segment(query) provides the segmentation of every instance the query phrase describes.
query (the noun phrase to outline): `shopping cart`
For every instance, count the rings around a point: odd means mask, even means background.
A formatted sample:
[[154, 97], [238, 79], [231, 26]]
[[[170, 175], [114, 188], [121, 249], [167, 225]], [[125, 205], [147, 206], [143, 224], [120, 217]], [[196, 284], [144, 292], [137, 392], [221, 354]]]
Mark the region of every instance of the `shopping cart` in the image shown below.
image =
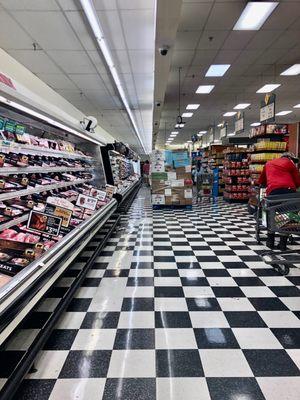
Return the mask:
[[254, 217], [256, 221], [255, 228], [255, 230], [256, 240], [259, 245], [261, 242], [261, 234], [262, 230], [266, 230], [266, 225], [263, 220], [264, 215], [262, 210], [265, 197], [265, 189], [260, 187], [257, 196], [257, 208], [255, 214], [254, 212]]
[[[278, 233], [282, 235], [290, 237], [293, 236], [300, 236], [300, 192], [293, 193], [282, 195], [277, 195], [266, 197], [262, 206], [262, 221], [264, 222], [269, 233]], [[277, 251], [271, 251], [263, 252], [261, 256], [264, 262], [272, 266], [283, 275], [288, 275], [291, 265], [300, 263], [300, 256], [299, 251], [295, 250]]]
[[197, 176], [196, 188], [197, 192], [196, 195], [197, 203], [203, 199], [205, 198], [209, 200], [210, 201], [213, 197], [213, 191], [212, 193], [213, 185], [213, 173], [202, 173]]

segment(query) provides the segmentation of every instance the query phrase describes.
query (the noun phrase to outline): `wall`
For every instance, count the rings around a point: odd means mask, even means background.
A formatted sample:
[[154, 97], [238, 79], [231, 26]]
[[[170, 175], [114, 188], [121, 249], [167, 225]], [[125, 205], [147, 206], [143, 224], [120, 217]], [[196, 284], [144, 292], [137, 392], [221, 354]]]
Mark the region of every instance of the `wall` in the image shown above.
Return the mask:
[[[30, 106], [36, 107], [41, 111], [46, 113], [50, 116], [58, 119], [76, 129], [80, 129], [79, 121], [84, 117], [84, 114], [32, 73], [28, 69], [18, 62], [8, 54], [4, 50], [0, 49], [0, 72], [12, 79], [13, 82], [17, 90], [15, 90], [0, 82], [0, 91], [4, 97], [6, 93], [15, 100], [20, 100]], [[98, 126], [95, 130], [95, 135], [100, 141], [109, 143], [114, 141], [114, 138], [105, 130]]]

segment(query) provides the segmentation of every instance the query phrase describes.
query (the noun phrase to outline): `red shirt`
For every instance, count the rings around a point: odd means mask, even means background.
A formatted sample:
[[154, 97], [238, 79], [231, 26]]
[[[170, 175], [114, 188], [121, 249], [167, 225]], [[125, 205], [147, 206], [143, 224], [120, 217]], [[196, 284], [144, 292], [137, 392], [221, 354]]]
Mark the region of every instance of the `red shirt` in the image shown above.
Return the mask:
[[273, 190], [278, 189], [287, 188], [295, 190], [300, 186], [300, 175], [293, 161], [285, 157], [274, 159], [275, 160], [268, 161], [264, 167], [259, 179], [259, 184], [262, 185], [267, 186], [266, 192], [268, 196]]
[[149, 175], [150, 167], [150, 163], [145, 163], [143, 166], [143, 172], [145, 175]]

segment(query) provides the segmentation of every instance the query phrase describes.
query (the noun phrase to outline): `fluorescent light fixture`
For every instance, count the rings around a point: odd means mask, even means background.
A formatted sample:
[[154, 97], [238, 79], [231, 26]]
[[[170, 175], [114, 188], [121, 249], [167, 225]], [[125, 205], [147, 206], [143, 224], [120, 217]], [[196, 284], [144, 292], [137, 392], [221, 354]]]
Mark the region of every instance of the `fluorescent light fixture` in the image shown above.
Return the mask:
[[290, 67], [281, 73], [280, 75], [287, 76], [295, 76], [300, 74], [300, 64], [294, 64], [294, 65]]
[[185, 124], [184, 123], [180, 123], [182, 124], [179, 124], [179, 128], [184, 128]]
[[176, 131], [173, 131], [172, 130], [171, 135], [176, 135], [180, 132]]
[[234, 108], [234, 109], [241, 110], [245, 109], [250, 106], [250, 103], [241, 103], [237, 104]]
[[262, 124], [259, 122], [254, 122], [253, 124], [252, 122], [250, 126], [255, 127], [259, 126]]
[[204, 134], [198, 133], [197, 136], [202, 137], [203, 135]]
[[297, 103], [294, 107], [293, 105], [293, 108], [300, 108], [300, 103], [298, 105]]
[[193, 113], [191, 112], [185, 112], [187, 113], [183, 113], [182, 116], [184, 118], [189, 118], [193, 116]]
[[280, 2], [260, 2], [252, 1], [248, 2], [238, 20], [232, 30], [259, 30]]
[[177, 136], [177, 132], [176, 134], [172, 134], [171, 132], [170, 137], [176, 137]]
[[216, 126], [218, 127], [222, 127], [223, 125], [223, 123], [221, 123]]
[[80, 0], [81, 5], [88, 20], [91, 28], [97, 41], [103, 56], [114, 80], [120, 96], [127, 112], [130, 120], [133, 126], [135, 132], [138, 138], [145, 153], [147, 153], [138, 128], [132, 111], [130, 107], [127, 99], [117, 71], [112, 58], [110, 50], [105, 39], [103, 31], [101, 27], [99, 19], [92, 0]]
[[282, 85], [280, 84], [267, 84], [265, 85], [255, 92], [258, 93], [269, 93], [271, 92], [280, 86]]
[[235, 132], [231, 132], [233, 133], [230, 133], [226, 136], [235, 136]]
[[197, 88], [196, 93], [199, 94], [208, 94], [212, 91], [215, 86], [216, 85], [201, 85]]
[[190, 140], [185, 143], [192, 143], [192, 141]]
[[289, 114], [293, 112], [290, 110], [285, 110], [287, 111], [282, 111], [275, 114], [277, 116], [284, 116]]
[[221, 143], [221, 140], [216, 139], [212, 142], [215, 143]]
[[231, 112], [227, 112], [222, 115], [225, 117], [229, 117], [233, 116], [237, 114], [238, 113], [233, 111]]
[[230, 64], [212, 64], [207, 71], [205, 76], [208, 77], [220, 77], [224, 75], [229, 68], [230, 66]]
[[204, 134], [208, 132], [206, 130], [202, 130], [198, 132], [201, 134]]
[[186, 108], [188, 110], [197, 110], [199, 108], [200, 104], [188, 104]]

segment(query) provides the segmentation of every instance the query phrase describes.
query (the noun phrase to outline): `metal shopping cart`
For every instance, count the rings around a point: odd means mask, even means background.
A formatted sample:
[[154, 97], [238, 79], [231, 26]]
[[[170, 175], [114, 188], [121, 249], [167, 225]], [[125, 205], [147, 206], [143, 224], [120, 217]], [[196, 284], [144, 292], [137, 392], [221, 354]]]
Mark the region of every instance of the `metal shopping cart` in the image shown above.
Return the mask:
[[200, 199], [201, 202], [203, 198], [207, 198], [210, 201], [213, 197], [213, 173], [202, 173], [197, 176], [196, 188], [197, 192], [196, 195], [197, 203], [198, 203]]
[[[262, 206], [262, 219], [263, 223], [266, 227], [268, 232], [288, 236], [300, 236], [300, 192], [281, 195], [277, 195], [266, 197]], [[287, 275], [291, 265], [300, 263], [300, 255], [298, 250], [287, 250], [285, 251], [268, 251], [261, 254], [263, 261], [272, 266], [283, 275]]]

